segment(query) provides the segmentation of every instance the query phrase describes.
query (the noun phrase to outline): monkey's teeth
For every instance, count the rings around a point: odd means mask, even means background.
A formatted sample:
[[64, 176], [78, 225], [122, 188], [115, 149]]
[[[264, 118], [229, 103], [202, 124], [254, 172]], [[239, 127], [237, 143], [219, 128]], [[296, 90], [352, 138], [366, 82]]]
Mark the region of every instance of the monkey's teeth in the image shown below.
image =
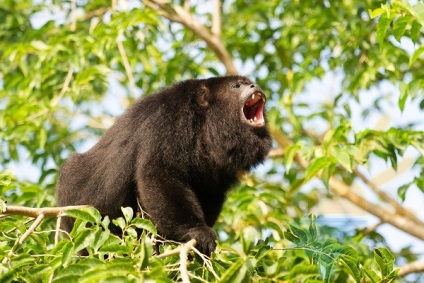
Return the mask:
[[255, 123], [257, 121], [257, 117], [255, 116], [253, 120]]
[[255, 94], [252, 94], [251, 99], [254, 99], [255, 98]]
[[253, 123], [253, 120], [251, 119], [248, 120], [252, 123]]

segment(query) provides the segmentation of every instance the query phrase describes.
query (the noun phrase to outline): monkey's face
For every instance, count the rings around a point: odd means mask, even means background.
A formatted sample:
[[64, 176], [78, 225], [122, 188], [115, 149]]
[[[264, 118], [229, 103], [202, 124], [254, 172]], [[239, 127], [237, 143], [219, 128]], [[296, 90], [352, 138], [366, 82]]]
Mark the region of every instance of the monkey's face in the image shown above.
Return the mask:
[[264, 93], [261, 88], [246, 77], [238, 76], [228, 76], [209, 79], [207, 80], [208, 84], [204, 92], [199, 92], [197, 103], [206, 108], [211, 107], [209, 112], [213, 115], [214, 124], [218, 121], [229, 122], [229, 119], [221, 119], [225, 117], [232, 119], [236, 119], [248, 127], [259, 128], [265, 127], [266, 122], [265, 111], [265, 106], [266, 98]]
[[236, 97], [238, 97], [238, 104], [240, 108], [240, 114], [242, 122], [250, 126], [255, 127], [265, 127], [265, 113], [264, 115], [266, 98], [264, 93], [259, 86], [248, 79], [243, 77], [242, 77], [237, 80], [230, 83], [233, 92], [236, 92]]

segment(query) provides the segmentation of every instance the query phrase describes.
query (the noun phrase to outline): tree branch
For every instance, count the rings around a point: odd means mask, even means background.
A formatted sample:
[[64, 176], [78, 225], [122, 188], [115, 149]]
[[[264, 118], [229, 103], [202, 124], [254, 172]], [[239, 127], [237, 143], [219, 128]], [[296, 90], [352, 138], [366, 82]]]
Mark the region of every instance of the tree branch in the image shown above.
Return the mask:
[[214, 36], [221, 40], [221, 1], [219, 0], [213, 0], [212, 24], [212, 26], [211, 31]]
[[237, 70], [233, 64], [231, 56], [222, 43], [220, 37], [215, 34], [210, 32], [205, 26], [201, 24], [193, 18], [191, 14], [183, 7], [176, 5], [172, 6], [172, 9], [168, 4], [164, 4], [162, 1], [156, 0], [143, 0], [143, 3], [150, 8], [156, 10], [158, 13], [172, 21], [180, 23], [197, 35], [206, 42], [209, 48], [216, 54], [219, 59], [224, 65], [227, 71], [227, 74], [238, 74]]
[[192, 239], [181, 247], [180, 254], [180, 268], [181, 278], [183, 283], [189, 283], [190, 281], [187, 268], [188, 262], [188, 253], [196, 244], [197, 243], [195, 239]]
[[47, 217], [57, 217], [63, 212], [69, 210], [79, 209], [91, 207], [87, 205], [72, 206], [60, 207], [53, 207], [35, 208], [20, 206], [12, 206], [8, 205], [7, 207], [6, 205], [6, 210], [1, 212], [0, 215], [2, 214], [7, 215], [19, 215], [31, 217], [36, 218], [40, 215], [43, 215]]
[[[10, 206], [6, 205], [1, 212], [0, 209], [0, 215], [19, 215], [31, 217], [36, 218], [34, 222], [28, 229], [19, 239], [17, 244], [21, 245], [35, 230], [40, 224], [42, 220], [46, 217], [59, 217], [57, 224], [60, 225], [60, 214], [65, 211], [74, 209], [78, 209], [90, 207], [86, 205], [78, 206], [56, 207], [34, 208], [27, 207], [21, 206]], [[12, 258], [14, 250], [17, 245], [15, 244], [10, 250], [7, 256], [3, 259], [2, 264], [6, 263]], [[56, 228], [55, 243], [57, 243], [58, 239], [59, 228], [57, 226]]]
[[370, 188], [383, 200], [388, 203], [392, 205], [398, 214], [405, 216], [409, 218], [415, 222], [420, 225], [424, 225], [424, 223], [408, 210], [400, 205], [398, 202], [381, 190], [370, 180], [364, 175], [356, 168], [353, 168], [352, 172], [353, 170], [354, 175], [358, 177]]
[[399, 272], [398, 275], [403, 277], [409, 274], [413, 273], [424, 272], [424, 261], [422, 258], [421, 260], [417, 260], [412, 262], [410, 262], [402, 266], [398, 267], [399, 268]]
[[130, 86], [130, 90], [133, 97], [135, 97], [136, 86], [135, 84], [134, 77], [133, 77], [131, 69], [125, 49], [122, 43], [118, 38], [116, 41], [122, 60], [125, 70], [126, 71]]
[[[336, 194], [346, 199], [360, 208], [374, 215], [383, 221], [390, 224], [399, 229], [424, 241], [424, 226], [421, 221], [417, 223], [417, 222], [404, 215], [396, 214], [389, 210], [369, 201], [352, 191], [348, 185], [334, 177], [330, 177], [329, 182], [330, 189]], [[283, 150], [294, 143], [279, 129], [271, 127], [271, 132], [274, 139]], [[310, 164], [297, 153], [294, 158], [297, 163], [303, 168], [307, 168]], [[320, 173], [316, 176], [320, 177]]]

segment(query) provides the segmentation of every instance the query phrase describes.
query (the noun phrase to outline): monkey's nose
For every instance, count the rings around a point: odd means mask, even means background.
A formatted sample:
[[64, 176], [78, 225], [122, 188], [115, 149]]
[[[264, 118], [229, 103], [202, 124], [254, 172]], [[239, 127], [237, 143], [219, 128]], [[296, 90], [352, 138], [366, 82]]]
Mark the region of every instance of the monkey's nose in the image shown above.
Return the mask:
[[255, 86], [256, 85], [252, 84], [251, 83], [250, 88], [254, 88]]

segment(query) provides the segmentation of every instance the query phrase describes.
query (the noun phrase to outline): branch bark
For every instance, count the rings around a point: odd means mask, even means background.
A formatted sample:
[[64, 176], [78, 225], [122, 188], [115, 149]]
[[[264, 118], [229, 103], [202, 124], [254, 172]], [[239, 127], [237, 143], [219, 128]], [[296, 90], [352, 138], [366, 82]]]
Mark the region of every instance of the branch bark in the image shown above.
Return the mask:
[[79, 209], [91, 207], [87, 205], [72, 206], [60, 207], [53, 207], [35, 208], [20, 206], [11, 206], [7, 205], [5, 211], [1, 212], [1, 214], [8, 215], [19, 215], [36, 218], [40, 215], [44, 215], [46, 217], [57, 217], [63, 212], [69, 210]]
[[[395, 213], [386, 208], [380, 206], [367, 200], [361, 196], [352, 191], [349, 186], [335, 177], [331, 177], [329, 180], [330, 189], [336, 194], [346, 199], [360, 208], [376, 216], [384, 222], [388, 223], [401, 230], [414, 236], [419, 239], [424, 240], [424, 225], [420, 220], [416, 221], [406, 216]], [[276, 128], [271, 128], [271, 132], [274, 139], [279, 145], [282, 150], [294, 143], [288, 138], [285, 135], [282, 131]], [[303, 168], [308, 168], [309, 163], [298, 154], [295, 154], [294, 160]], [[317, 177], [320, 177], [319, 173]]]
[[[90, 206], [84, 205], [79, 206], [55, 207], [35, 208], [20, 206], [6, 206], [4, 210], [0, 211], [0, 215], [20, 215], [29, 217], [36, 218], [35, 220], [25, 233], [19, 238], [18, 245], [21, 245], [35, 230], [40, 224], [42, 220], [46, 217], [58, 217], [58, 225], [60, 224], [60, 214], [68, 210], [86, 208]], [[16, 245], [12, 247], [7, 256], [3, 259], [2, 264], [6, 263], [13, 257], [13, 253]], [[59, 227], [56, 227], [55, 244], [58, 240]]]
[[403, 277], [412, 273], [424, 272], [424, 260], [422, 259], [420, 260], [419, 260], [411, 262], [399, 267], [399, 271], [398, 275]]
[[180, 268], [181, 278], [183, 283], [190, 283], [190, 279], [188, 273], [187, 267], [188, 263], [188, 253], [196, 244], [197, 243], [195, 239], [192, 239], [181, 247], [180, 256]]
[[[222, 43], [220, 36], [221, 24], [219, 21], [219, 28], [217, 27], [218, 23], [217, 14], [214, 18], [213, 29], [212, 33], [203, 25], [195, 20], [191, 14], [185, 8], [178, 5], [170, 6], [158, 0], [143, 0], [143, 3], [150, 8], [156, 10], [158, 13], [172, 21], [180, 23], [204, 40], [210, 49], [216, 54], [218, 58], [224, 65], [227, 71], [227, 74], [232, 75], [238, 74], [238, 72], [234, 65], [231, 57], [229, 53]], [[219, 31], [217, 35], [213, 31]]]

